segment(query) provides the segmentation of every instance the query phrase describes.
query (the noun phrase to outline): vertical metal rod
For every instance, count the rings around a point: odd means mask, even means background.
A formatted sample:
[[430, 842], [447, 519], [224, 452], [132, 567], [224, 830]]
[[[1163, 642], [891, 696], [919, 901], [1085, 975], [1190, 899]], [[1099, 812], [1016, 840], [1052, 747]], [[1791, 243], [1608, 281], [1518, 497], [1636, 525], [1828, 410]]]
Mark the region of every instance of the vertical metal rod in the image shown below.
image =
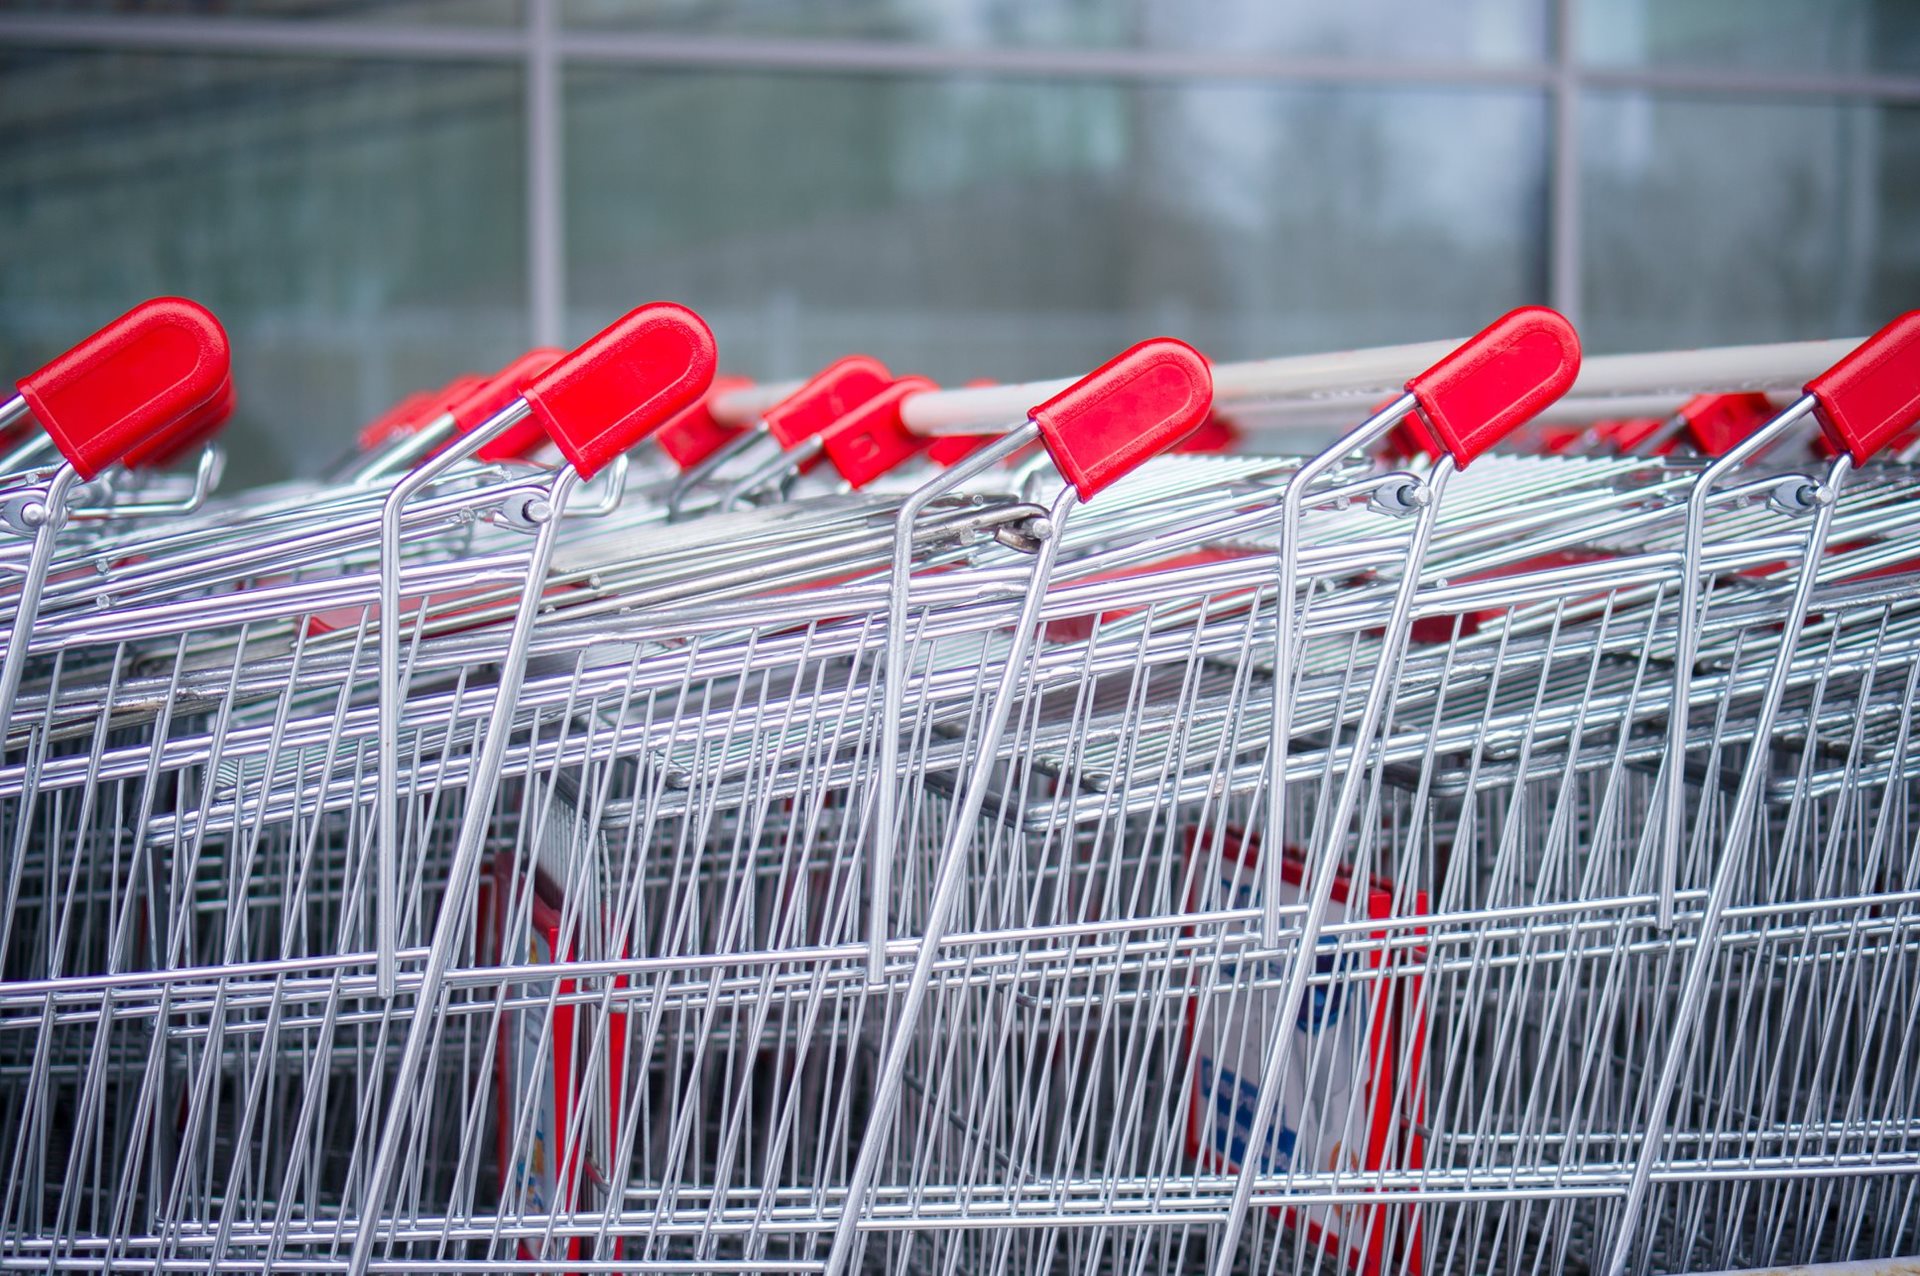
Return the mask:
[[[530, 409], [524, 400], [517, 401], [461, 438], [459, 443], [399, 479], [382, 506], [380, 533], [379, 623], [377, 627], [378, 699], [375, 782], [376, 789], [375, 854], [376, 988], [381, 999], [393, 997], [397, 982], [398, 912], [398, 792], [399, 738], [406, 681], [401, 668], [401, 516], [406, 502], [446, 471], [526, 417]], [[534, 588], [537, 577], [529, 576], [529, 590]]]
[[1582, 297], [1580, 82], [1577, 55], [1578, 0], [1557, 0], [1554, 10], [1552, 40], [1551, 123], [1549, 162], [1548, 288], [1550, 304], [1577, 326], [1581, 323]]
[[526, 85], [527, 194], [531, 336], [533, 345], [558, 346], [564, 344], [565, 282], [564, 175], [564, 93], [563, 70], [555, 42], [557, 0], [527, 0]]
[[[490, 829], [492, 805], [524, 677], [531, 630], [538, 614], [564, 508], [582, 480], [572, 465], [558, 471], [550, 488], [548, 519], [539, 528], [529, 563], [527, 583], [517, 607], [481, 749], [470, 773], [455, 850], [400, 1059], [392, 1083], [389, 1106], [365, 1184], [360, 1222], [350, 1259], [350, 1271], [356, 1276], [367, 1272], [382, 1219], [381, 1206], [399, 1159], [402, 1141], [408, 1136], [415, 1077], [440, 1026], [438, 1006], [454, 956], [468, 932], [467, 904]], [[381, 624], [382, 638], [395, 626]]]
[[1833, 517], [1837, 495], [1851, 469], [1851, 458], [1843, 453], [1829, 469], [1825, 497], [1816, 508], [1803, 555], [1802, 569], [1793, 594], [1754, 729], [1753, 742], [1744, 764], [1722, 852], [1702, 915], [1698, 937], [1689, 958], [1675, 1017], [1645, 1121], [1641, 1144], [1604, 1271], [1610, 1276], [1624, 1272], [1634, 1253], [1634, 1233], [1650, 1187], [1650, 1177], [1662, 1149], [1668, 1112], [1683, 1067], [1691, 1053], [1695, 1023], [1704, 1008], [1710, 975], [1718, 953], [1723, 915], [1744, 870], [1747, 846], [1754, 833], [1770, 753], [1769, 738], [1791, 674], [1796, 639], [1804, 623]]
[[950, 914], [963, 886], [967, 859], [991, 781], [999, 746], [1025, 671], [1066, 518], [1077, 503], [1077, 490], [1069, 483], [1051, 509], [1052, 533], [1041, 543], [1007, 657], [977, 746], [961, 802], [953, 815], [938, 861], [931, 898], [910, 981], [902, 998], [875, 1087], [868, 1118], [826, 1264], [825, 1276], [838, 1276], [848, 1269], [858, 1237], [858, 1223], [881, 1156], [892, 1137], [891, 1129], [915, 1032]]
[[1291, 734], [1291, 701], [1294, 640], [1293, 597], [1297, 589], [1299, 528], [1308, 486], [1342, 458], [1369, 446], [1416, 406], [1415, 395], [1404, 394], [1300, 467], [1289, 480], [1283, 494], [1274, 665], [1274, 701], [1269, 742], [1267, 791], [1269, 804], [1267, 843], [1275, 852], [1261, 857], [1263, 888], [1261, 943], [1268, 948], [1278, 946], [1280, 934], [1280, 898], [1283, 888], [1285, 824], [1285, 774]]
[[884, 698], [877, 764], [876, 814], [869, 858], [869, 984], [878, 984], [884, 977], [893, 861], [896, 853], [897, 780], [908, 657], [906, 635], [913, 523], [932, 500], [1019, 451], [1038, 435], [1037, 427], [1029, 422], [946, 471], [908, 496], [897, 514], [888, 600], [888, 622], [885, 634]]
[[[1317, 964], [1319, 938], [1329, 907], [1345, 830], [1357, 804], [1369, 743], [1379, 724], [1407, 632], [1424, 559], [1445, 487], [1455, 468], [1452, 456], [1444, 456], [1435, 464], [1429, 480], [1429, 499], [1418, 515], [1401, 581], [1396, 591], [1381, 652], [1354, 735], [1349, 764], [1333, 812], [1320, 821], [1307, 855], [1309, 877], [1300, 884], [1307, 904], [1293, 948], [1286, 983], [1270, 1022], [1283, 1026], [1270, 1041], [1232, 1199], [1212, 1266], [1213, 1276], [1232, 1276], [1235, 1255], [1276, 1109], [1280, 1106], [1288, 1067], [1292, 1060], [1293, 1033], [1283, 1027], [1295, 1023]], [[1278, 846], [1269, 849], [1268, 857], [1280, 858]]]
[[1691, 686], [1698, 645], [1697, 618], [1706, 507], [1718, 480], [1761, 450], [1812, 411], [1816, 401], [1807, 395], [1703, 470], [1690, 489], [1683, 536], [1682, 564], [1676, 627], [1673, 688], [1663, 769], [1659, 778], [1659, 809], [1655, 812], [1657, 845], [1656, 924], [1663, 930], [1673, 926], [1680, 846], [1685, 834], [1685, 763], [1690, 723]]
[[29, 556], [11, 624], [4, 660], [0, 662], [0, 742], [4, 741], [21, 681], [55, 540], [60, 528], [68, 495], [78, 480], [78, 473], [71, 464], [63, 464], [43, 491], [38, 501], [44, 508], [44, 517], [34, 529]]

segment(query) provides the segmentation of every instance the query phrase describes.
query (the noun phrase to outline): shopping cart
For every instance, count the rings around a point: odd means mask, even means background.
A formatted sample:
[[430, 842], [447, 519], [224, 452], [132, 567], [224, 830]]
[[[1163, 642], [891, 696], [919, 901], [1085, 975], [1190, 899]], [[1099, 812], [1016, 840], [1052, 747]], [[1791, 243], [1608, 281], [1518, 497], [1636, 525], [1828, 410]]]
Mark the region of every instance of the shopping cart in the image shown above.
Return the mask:
[[[1620, 419], [1638, 397], [1663, 421], [1695, 393], [1772, 393], [1810, 352], [1585, 361], [1558, 315], [1518, 311], [1465, 345], [1211, 369], [1179, 342], [1150, 341], [1076, 383], [937, 392], [860, 360], [796, 386], [715, 388], [711, 339], [688, 311], [650, 306], [560, 360], [493, 376], [478, 420], [416, 402], [430, 430], [323, 486], [233, 496], [48, 547], [0, 759], [0, 834], [12, 854], [0, 1000], [0, 1264], [42, 1269], [684, 1271], [1688, 1270], [1914, 1252], [1915, 1094], [1903, 1057], [1914, 987], [1910, 724], [1920, 580], [1911, 473], [1872, 454], [1919, 416], [1912, 316], [1725, 457], [1486, 453], [1529, 419]], [[1209, 414], [1326, 413], [1331, 401], [1363, 421], [1316, 455], [1161, 455]], [[1813, 410], [1846, 454], [1814, 472], [1782, 440]], [[1382, 463], [1372, 449], [1412, 413], [1444, 455]], [[534, 466], [488, 449], [532, 420], [563, 463]], [[922, 443], [933, 431], [997, 436], [945, 469]], [[668, 430], [674, 467], [614, 458]]]

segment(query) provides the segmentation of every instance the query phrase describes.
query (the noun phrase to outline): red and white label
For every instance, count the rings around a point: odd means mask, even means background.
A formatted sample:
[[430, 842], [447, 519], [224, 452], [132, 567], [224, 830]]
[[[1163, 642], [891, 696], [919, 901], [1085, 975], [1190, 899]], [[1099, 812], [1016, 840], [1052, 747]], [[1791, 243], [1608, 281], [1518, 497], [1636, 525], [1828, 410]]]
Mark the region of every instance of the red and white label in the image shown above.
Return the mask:
[[[1291, 1024], [1277, 1023], [1288, 962], [1262, 959], [1260, 970], [1242, 971], [1233, 960], [1195, 968], [1186, 1018], [1192, 1078], [1187, 1114], [1187, 1151], [1202, 1171], [1236, 1173], [1246, 1161], [1268, 1055], [1283, 1033], [1293, 1033], [1293, 1046], [1257, 1164], [1262, 1175], [1415, 1169], [1424, 1159], [1417, 1118], [1422, 1109], [1424, 1016], [1417, 958], [1386, 953], [1378, 944], [1344, 952], [1328, 938], [1315, 965], [1330, 980], [1312, 983]], [[1412, 1207], [1353, 1203], [1275, 1210], [1348, 1268], [1367, 1276], [1418, 1267], [1418, 1228]], [[1191, 912], [1262, 907], [1258, 844], [1231, 829], [1216, 859], [1210, 839], [1189, 832], [1187, 854], [1208, 854], [1191, 879]], [[1393, 916], [1393, 885], [1377, 877], [1361, 892], [1343, 872], [1333, 883], [1327, 924]], [[1304, 903], [1305, 863], [1291, 846], [1283, 859], [1284, 905]], [[1423, 892], [1411, 904], [1416, 915], [1427, 911]]]

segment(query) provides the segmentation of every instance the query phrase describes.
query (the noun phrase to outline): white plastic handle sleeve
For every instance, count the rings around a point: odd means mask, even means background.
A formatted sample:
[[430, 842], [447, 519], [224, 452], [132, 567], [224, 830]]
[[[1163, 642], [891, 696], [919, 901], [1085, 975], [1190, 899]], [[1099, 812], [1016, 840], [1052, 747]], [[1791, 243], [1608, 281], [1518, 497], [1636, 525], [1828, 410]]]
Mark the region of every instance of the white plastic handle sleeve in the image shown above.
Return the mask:
[[778, 382], [758, 383], [715, 396], [708, 409], [715, 420], [729, 425], [749, 425], [759, 420], [766, 411], [790, 396], [806, 383], [802, 380], [790, 380]]
[[[1664, 415], [1691, 394], [1775, 391], [1798, 396], [1803, 385], [1859, 345], [1858, 338], [1587, 357], [1574, 386], [1549, 415], [1564, 422], [1616, 416]], [[1235, 420], [1243, 429], [1259, 430], [1265, 424], [1294, 425], [1321, 412], [1332, 422], [1352, 419], [1351, 409], [1401, 392], [1407, 377], [1458, 347], [1458, 341], [1442, 341], [1216, 365], [1212, 368], [1217, 408], [1272, 406], [1274, 413], [1252, 412]], [[1055, 380], [929, 392], [909, 397], [902, 406], [902, 420], [911, 430], [929, 435], [999, 431], [1072, 383], [1072, 377]], [[716, 399], [713, 411], [717, 419], [746, 424], [793, 390], [794, 382], [751, 386]]]

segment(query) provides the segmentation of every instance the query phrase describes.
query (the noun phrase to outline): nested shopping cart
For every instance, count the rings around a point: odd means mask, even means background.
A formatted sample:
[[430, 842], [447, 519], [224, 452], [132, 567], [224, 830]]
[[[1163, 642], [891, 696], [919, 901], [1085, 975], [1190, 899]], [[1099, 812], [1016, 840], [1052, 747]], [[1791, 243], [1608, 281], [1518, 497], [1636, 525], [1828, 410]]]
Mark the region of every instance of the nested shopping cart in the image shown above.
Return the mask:
[[[1148, 341], [1075, 383], [944, 392], [855, 358], [794, 386], [715, 385], [713, 340], [690, 311], [647, 305], [565, 357], [549, 350], [400, 413], [333, 482], [63, 526], [15, 575], [40, 601], [5, 653], [13, 678], [0, 787], [8, 904], [0, 999], [0, 1264], [41, 1269], [1000, 1272], [1690, 1270], [1913, 1253], [1920, 1114], [1905, 1057], [1915, 986], [1911, 717], [1920, 630], [1920, 510], [1907, 466], [1875, 459], [1920, 416], [1919, 316], [1863, 345], [1582, 362], [1564, 319], [1524, 309], [1462, 345], [1214, 368], [1178, 341]], [[1839, 361], [1747, 439], [1619, 448], [1593, 421], [1676, 417], [1695, 393], [1776, 393]], [[1208, 418], [1327, 414], [1359, 422], [1315, 455], [1163, 455]], [[935, 461], [929, 432], [988, 436]], [[1388, 437], [1435, 453], [1381, 459]], [[1558, 454], [1542, 421], [1578, 427]], [[21, 495], [61, 503], [35, 471]], [[662, 456], [618, 459], [651, 434]]]

